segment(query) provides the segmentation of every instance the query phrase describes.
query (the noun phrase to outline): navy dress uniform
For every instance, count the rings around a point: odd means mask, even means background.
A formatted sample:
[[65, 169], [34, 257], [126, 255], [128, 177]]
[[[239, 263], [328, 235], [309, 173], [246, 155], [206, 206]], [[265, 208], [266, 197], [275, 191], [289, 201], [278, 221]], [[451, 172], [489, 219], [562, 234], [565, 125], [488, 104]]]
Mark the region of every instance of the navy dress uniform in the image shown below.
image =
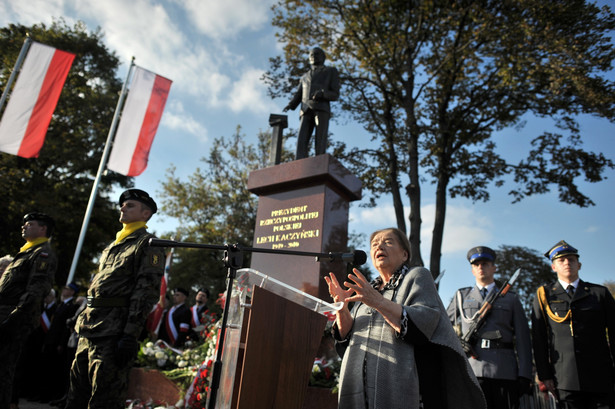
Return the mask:
[[[533, 302], [532, 323], [533, 346], [537, 372], [540, 380], [553, 380], [564, 409], [575, 408], [615, 408], [614, 390], [615, 380], [615, 301], [606, 287], [579, 280], [578, 273], [572, 277], [577, 284], [571, 295], [567, 290], [568, 283], [560, 279], [539, 288]], [[560, 258], [568, 256], [578, 260], [578, 250], [561, 240], [544, 255], [554, 263]]]
[[[532, 357], [529, 325], [520, 300], [514, 292], [510, 291], [494, 301], [491, 311], [470, 346], [474, 352], [469, 359], [470, 365], [483, 389], [489, 408], [518, 408], [520, 394], [529, 392], [532, 375]], [[498, 288], [492, 274], [486, 279], [492, 283], [483, 287], [488, 290], [485, 294], [478, 285], [459, 289], [446, 310], [452, 324], [460, 326], [461, 335], [467, 333], [481, 306], [493, 291], [497, 292]], [[471, 264], [483, 261], [491, 262], [494, 273], [496, 253], [488, 247], [481, 246], [470, 249], [467, 256], [468, 260]]]

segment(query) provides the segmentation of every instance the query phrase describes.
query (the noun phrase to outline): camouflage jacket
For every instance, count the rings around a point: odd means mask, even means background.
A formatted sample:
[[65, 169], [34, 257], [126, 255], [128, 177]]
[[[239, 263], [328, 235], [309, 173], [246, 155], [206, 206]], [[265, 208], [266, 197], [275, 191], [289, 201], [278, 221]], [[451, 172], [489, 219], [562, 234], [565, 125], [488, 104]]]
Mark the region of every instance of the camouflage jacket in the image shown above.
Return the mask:
[[17, 314], [17, 321], [23, 326], [35, 328], [40, 324], [40, 317], [43, 300], [52, 288], [57, 266], [57, 258], [48, 241], [47, 241], [17, 254], [0, 279], [0, 323], [13, 314]]
[[164, 249], [149, 246], [148, 239], [155, 237], [148, 233], [144, 227], [137, 230], [118, 243], [113, 242], [102, 253], [98, 271], [94, 276], [88, 292], [88, 305], [79, 316], [75, 327], [80, 336], [92, 338], [121, 335], [125, 334], [138, 337], [153, 306], [159, 300], [160, 284], [164, 269]]

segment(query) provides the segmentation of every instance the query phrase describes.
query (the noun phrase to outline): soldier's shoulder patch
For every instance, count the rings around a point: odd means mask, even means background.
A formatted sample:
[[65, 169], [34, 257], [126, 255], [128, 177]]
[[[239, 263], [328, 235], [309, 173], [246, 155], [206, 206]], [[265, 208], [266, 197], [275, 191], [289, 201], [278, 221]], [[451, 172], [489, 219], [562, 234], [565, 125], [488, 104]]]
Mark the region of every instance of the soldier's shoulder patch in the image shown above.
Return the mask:
[[48, 267], [48, 262], [44, 260], [40, 260], [42, 261], [39, 261], [37, 269], [39, 270], [37, 271], [43, 271], [47, 269]]
[[159, 254], [152, 254], [150, 258], [150, 262], [152, 266], [156, 266], [160, 264], [161, 262], [161, 258]]
[[45, 252], [43, 252], [39, 253], [39, 256], [42, 257], [47, 258], [49, 257], [49, 253]]

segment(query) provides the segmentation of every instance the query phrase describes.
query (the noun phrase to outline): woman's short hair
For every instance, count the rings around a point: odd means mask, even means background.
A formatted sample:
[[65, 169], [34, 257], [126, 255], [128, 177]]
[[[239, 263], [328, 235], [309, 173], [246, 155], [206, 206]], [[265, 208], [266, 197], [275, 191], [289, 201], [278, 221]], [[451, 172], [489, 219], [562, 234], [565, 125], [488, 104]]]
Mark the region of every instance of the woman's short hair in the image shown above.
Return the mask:
[[402, 247], [407, 253], [408, 257], [404, 263], [405, 265], [409, 266], [411, 255], [410, 243], [407, 237], [404, 232], [397, 228], [391, 227], [389, 228], [381, 229], [373, 232], [370, 236], [370, 244], [375, 236], [381, 233], [392, 232]]

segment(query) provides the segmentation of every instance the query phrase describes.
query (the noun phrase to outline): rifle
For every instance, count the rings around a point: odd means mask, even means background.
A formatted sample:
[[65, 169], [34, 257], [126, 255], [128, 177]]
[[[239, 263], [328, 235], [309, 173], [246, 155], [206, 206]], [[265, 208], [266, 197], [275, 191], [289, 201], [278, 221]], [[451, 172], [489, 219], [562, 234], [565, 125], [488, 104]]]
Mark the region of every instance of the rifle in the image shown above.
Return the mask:
[[484, 323], [492, 308], [494, 302], [500, 297], [506, 294], [520, 275], [521, 269], [517, 269], [513, 275], [511, 276], [497, 292], [492, 292], [487, 298], [475, 316], [471, 325], [466, 333], [462, 335], [461, 342], [465, 352], [470, 356], [476, 358], [477, 355], [471, 346], [476, 340], [478, 332]]

